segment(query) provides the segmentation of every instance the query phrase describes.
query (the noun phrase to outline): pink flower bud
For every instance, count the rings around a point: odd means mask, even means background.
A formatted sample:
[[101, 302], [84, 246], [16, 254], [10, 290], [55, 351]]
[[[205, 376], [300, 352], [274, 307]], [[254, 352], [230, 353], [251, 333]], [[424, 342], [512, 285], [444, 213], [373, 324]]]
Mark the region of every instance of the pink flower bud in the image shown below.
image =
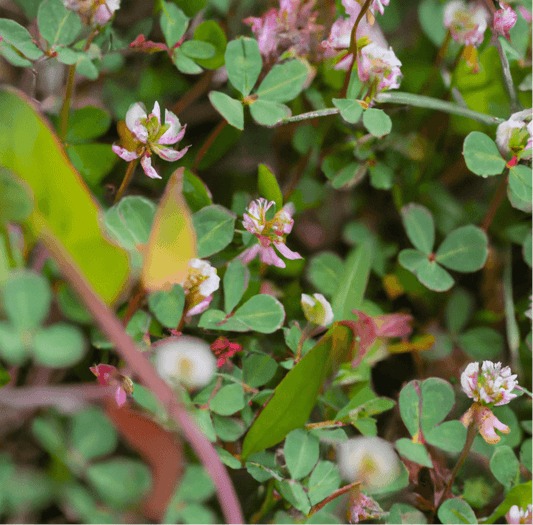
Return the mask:
[[494, 15], [493, 26], [496, 33], [503, 36], [510, 41], [509, 31], [516, 23], [517, 19], [517, 15], [515, 11], [508, 5], [503, 2], [499, 2], [501, 9], [495, 12]]

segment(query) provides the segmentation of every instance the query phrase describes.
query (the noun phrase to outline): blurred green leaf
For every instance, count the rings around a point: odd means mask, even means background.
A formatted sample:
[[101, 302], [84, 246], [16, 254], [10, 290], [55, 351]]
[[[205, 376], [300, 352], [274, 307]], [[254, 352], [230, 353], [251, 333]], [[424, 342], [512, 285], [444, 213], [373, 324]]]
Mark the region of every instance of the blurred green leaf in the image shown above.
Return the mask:
[[433, 468], [433, 464], [424, 445], [420, 443], [415, 443], [411, 440], [407, 438], [402, 438], [396, 441], [396, 446], [400, 455], [401, 456], [420, 465], [425, 466], [429, 468]]
[[463, 272], [473, 272], [481, 269], [484, 265], [488, 255], [488, 239], [487, 235], [481, 228], [471, 225], [467, 225], [453, 231], [447, 236], [439, 247], [436, 253], [435, 260], [444, 266], [452, 270]]
[[377, 189], [388, 190], [392, 188], [394, 184], [394, 172], [387, 164], [378, 161], [374, 165], [369, 167], [370, 175], [370, 180], [372, 187]]
[[271, 333], [281, 328], [285, 319], [285, 312], [283, 306], [277, 299], [270, 295], [266, 294], [259, 294], [254, 296], [236, 310], [233, 318], [249, 327], [252, 331], [257, 331], [261, 333]]
[[193, 59], [208, 59], [212, 58], [216, 55], [216, 51], [214, 47], [210, 44], [206, 42], [195, 40], [190, 40], [184, 42], [180, 47], [181, 52]]
[[113, 245], [103, 236], [99, 223], [101, 211], [80, 177], [72, 168], [57, 138], [25, 96], [18, 92], [4, 88], [0, 93], [0, 106], [6, 109], [0, 115], [0, 164], [14, 171], [30, 185], [33, 190], [36, 208], [25, 223], [35, 236], [45, 235], [50, 248], [62, 249], [58, 241], [74, 260], [95, 291], [108, 303], [113, 302], [124, 287], [129, 273], [128, 257], [126, 251]]
[[244, 398], [244, 392], [243, 387], [239, 384], [230, 384], [232, 385], [227, 385], [221, 388], [209, 402], [209, 409], [217, 414], [225, 416], [233, 414], [243, 408], [245, 403]]
[[166, 327], [175, 329], [178, 325], [182, 317], [185, 303], [185, 294], [182, 286], [176, 283], [170, 292], [163, 291], [159, 291], [151, 294], [148, 299], [148, 303], [150, 310], [161, 324]]
[[464, 333], [459, 335], [457, 339], [459, 345], [466, 354], [473, 359], [478, 360], [493, 360], [502, 355], [504, 348], [504, 340], [501, 334], [492, 328], [486, 327], [477, 327], [468, 330]]
[[490, 462], [490, 470], [499, 482], [508, 490], [510, 489], [511, 485], [516, 483], [518, 481], [519, 471], [519, 462], [510, 446], [503, 445], [496, 448]]
[[334, 105], [338, 108], [343, 119], [350, 123], [355, 124], [359, 121], [363, 112], [363, 108], [357, 100], [353, 99], [337, 99], [333, 98], [332, 101]]
[[283, 104], [268, 100], [258, 99], [252, 102], [249, 107], [252, 118], [259, 124], [269, 127], [273, 127], [281, 120], [291, 116], [291, 112], [290, 108]]
[[308, 70], [306, 66], [298, 60], [292, 60], [281, 64], [274, 65], [261, 83], [256, 92], [257, 96], [261, 99], [280, 103], [291, 101], [299, 95], [308, 76]]
[[435, 229], [433, 216], [429, 210], [423, 206], [415, 203], [411, 203], [401, 208], [402, 222], [409, 238], [415, 247], [428, 257], [432, 253], [435, 240]]
[[0, 37], [19, 51], [27, 58], [31, 60], [36, 60], [44, 54], [35, 43], [33, 43], [31, 34], [22, 26], [13, 20], [0, 18]]
[[22, 179], [9, 169], [0, 166], [0, 226], [10, 221], [17, 222], [21, 222], [27, 219], [34, 207], [33, 196], [30, 187]]
[[245, 37], [241, 37], [228, 43], [226, 48], [225, 57], [225, 63], [229, 80], [236, 89], [245, 96], [249, 95], [255, 84], [258, 78], [262, 68], [262, 60], [257, 41], [253, 39]]
[[66, 8], [61, 0], [46, 0], [40, 5], [37, 16], [37, 22], [41, 36], [48, 42], [49, 46], [58, 45], [69, 45], [76, 39], [82, 28], [82, 24], [78, 15], [73, 11]]
[[427, 524], [427, 519], [423, 513], [410, 505], [403, 503], [394, 503], [390, 508], [388, 517], [386, 523], [391, 524]]
[[346, 261], [343, 274], [340, 277], [338, 289], [332, 300], [332, 308], [334, 313], [334, 317], [336, 321], [355, 319], [352, 309], [359, 309], [362, 303], [369, 275], [373, 252], [373, 244], [366, 242], [361, 244], [351, 252]]
[[269, 201], [274, 201], [276, 205], [276, 211], [280, 211], [283, 206], [283, 198], [282, 193], [275, 175], [273, 173], [269, 167], [264, 164], [259, 164], [258, 169], [258, 191], [259, 195], [265, 198]]
[[56, 455], [59, 457], [64, 457], [66, 449], [66, 444], [64, 428], [63, 429], [58, 420], [50, 417], [36, 417], [32, 423], [32, 433], [40, 444], [48, 453]]
[[508, 512], [513, 505], [516, 505], [521, 508], [526, 509], [527, 505], [531, 505], [532, 501], [532, 481], [517, 485], [510, 490], [506, 496], [505, 499], [497, 508], [484, 522], [485, 523], [491, 524]]
[[219, 112], [228, 123], [238, 129], [243, 130], [244, 128], [244, 110], [241, 102], [230, 97], [224, 93], [215, 91], [211, 91], [209, 94], [209, 99], [214, 108]]
[[510, 168], [509, 181], [510, 190], [520, 199], [526, 201], [531, 200], [532, 192], [532, 170], [524, 165], [517, 165]]
[[82, 143], [99, 137], [107, 132], [111, 124], [111, 117], [108, 112], [100, 108], [90, 105], [71, 112], [68, 123], [67, 134], [65, 141], [70, 144]]
[[468, 291], [460, 287], [456, 287], [453, 292], [446, 306], [445, 315], [446, 327], [452, 334], [456, 334], [462, 331], [474, 312], [475, 304], [475, 300], [472, 294]]
[[339, 256], [332, 252], [322, 252], [312, 257], [307, 268], [306, 276], [319, 292], [332, 297], [338, 289], [340, 278], [344, 269], [344, 263]]
[[435, 20], [443, 20], [443, 4], [438, 0], [424, 0], [418, 4], [418, 19], [421, 27], [425, 35], [438, 47], [442, 45], [446, 36], [446, 29], [443, 24], [436, 24]]
[[80, 174], [86, 182], [92, 186], [96, 186], [101, 183], [102, 179], [108, 174], [120, 158], [111, 150], [108, 144], [90, 143], [92, 144], [76, 144], [67, 146], [66, 149], [68, 156], [74, 167]]
[[[239, 419], [234, 419], [213, 414], [212, 416], [214, 428], [217, 435], [222, 441], [229, 442], [233, 442], [239, 439], [245, 433], [245, 427], [243, 422]], [[240, 462], [238, 467], [240, 469]]]
[[183, 194], [188, 205], [192, 212], [195, 212], [206, 206], [212, 205], [211, 195], [208, 188], [198, 176], [186, 169], [184, 170], [183, 187]]
[[[199, 24], [194, 33], [194, 40], [206, 42], [212, 45], [215, 50], [215, 54], [212, 58], [204, 59], [196, 59], [196, 62], [201, 66], [208, 69], [217, 69], [223, 65], [224, 65], [224, 54], [226, 49], [227, 43], [226, 35], [218, 23], [213, 20], [207, 20]], [[205, 0], [199, 0], [202, 1], [205, 3]]]
[[82, 334], [76, 327], [62, 323], [57, 323], [53, 325], [39, 329], [36, 334], [34, 340], [34, 358], [41, 365], [53, 368], [60, 368], [72, 366], [80, 361], [85, 353], [86, 349], [86, 345]]
[[438, 516], [442, 524], [452, 524], [463, 523], [474, 524], [478, 523], [477, 519], [474, 512], [469, 504], [459, 498], [453, 498], [445, 501], [438, 509]]
[[138, 502], [149, 489], [151, 484], [150, 470], [146, 465], [138, 460], [127, 458], [120, 458], [116, 458], [94, 464], [88, 466], [86, 473], [88, 480], [98, 493], [104, 502], [113, 507], [121, 508]]
[[363, 123], [366, 129], [375, 137], [380, 138], [388, 134], [392, 129], [392, 122], [389, 116], [382, 110], [370, 108], [364, 111], [363, 116]]
[[197, 237], [197, 254], [200, 259], [207, 257], [222, 250], [232, 241], [234, 233], [235, 215], [220, 205], [212, 205], [203, 208], [197, 212], [193, 214], [193, 222]]
[[173, 3], [170, 2], [160, 1], [161, 8], [160, 23], [163, 34], [168, 47], [173, 48], [183, 36], [188, 27], [189, 19], [179, 7]]
[[230, 314], [240, 301], [247, 287], [249, 276], [249, 270], [240, 260], [232, 260], [229, 264], [225, 273], [223, 281], [224, 295], [224, 304], [225, 312]]
[[91, 407], [79, 412], [73, 416], [71, 424], [72, 426], [70, 438], [72, 447], [87, 460], [91, 460], [112, 453], [115, 449], [118, 443], [118, 437], [114, 427], [98, 407]]
[[319, 458], [319, 439], [304, 429], [294, 429], [285, 437], [284, 451], [284, 455], [286, 463], [292, 478], [296, 480], [300, 479], [308, 475], [312, 470]]
[[506, 163], [499, 152], [497, 147], [493, 140], [483, 133], [475, 131], [469, 134], [464, 141], [463, 150], [463, 154], [468, 168], [474, 173], [485, 177], [491, 175], [499, 175], [503, 170]]

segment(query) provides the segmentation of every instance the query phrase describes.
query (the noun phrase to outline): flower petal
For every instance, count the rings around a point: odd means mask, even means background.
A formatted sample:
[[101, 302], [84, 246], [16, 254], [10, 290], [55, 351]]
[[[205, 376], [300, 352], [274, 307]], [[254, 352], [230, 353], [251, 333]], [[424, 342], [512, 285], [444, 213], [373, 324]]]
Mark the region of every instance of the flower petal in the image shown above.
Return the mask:
[[297, 259], [302, 259], [302, 257], [299, 253], [291, 251], [284, 243], [274, 243], [274, 244], [278, 250], [282, 255], [288, 259], [292, 260]]
[[133, 132], [135, 123], [139, 120], [147, 117], [146, 109], [143, 103], [135, 103], [131, 105], [126, 114], [125, 121], [128, 129]]
[[140, 155], [135, 151], [130, 151], [115, 144], [113, 144], [112, 149], [119, 157], [126, 161], [131, 161], [135, 159], [139, 158]]
[[164, 147], [160, 147], [156, 145], [152, 145], [152, 149], [158, 156], [167, 161], [174, 162], [178, 160], [184, 156], [190, 146], [185, 147], [181, 150], [175, 150], [171, 148]]
[[162, 178], [156, 171], [152, 166], [151, 159], [152, 158], [148, 155], [144, 155], [141, 159], [141, 164], [145, 173], [148, 177], [156, 179], [160, 179]]
[[122, 406], [126, 403], [127, 397], [125, 390], [121, 387], [117, 387], [115, 394], [115, 398], [118, 406], [120, 407]]
[[162, 135], [158, 141], [159, 144], [164, 144], [166, 145], [175, 143], [182, 139], [185, 132], [186, 125], [181, 128], [180, 122], [177, 116], [173, 113], [167, 109], [165, 111], [165, 123], [170, 125], [169, 129]]

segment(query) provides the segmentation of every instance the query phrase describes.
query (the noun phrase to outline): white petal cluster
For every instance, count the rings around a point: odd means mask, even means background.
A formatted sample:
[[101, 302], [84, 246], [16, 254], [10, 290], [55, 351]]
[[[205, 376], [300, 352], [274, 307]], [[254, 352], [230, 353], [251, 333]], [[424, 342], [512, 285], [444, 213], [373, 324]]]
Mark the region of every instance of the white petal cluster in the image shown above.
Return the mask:
[[199, 288], [199, 292], [202, 296], [207, 297], [219, 289], [220, 278], [217, 274], [216, 269], [207, 261], [206, 261], [195, 258], [189, 262], [189, 266], [194, 269], [199, 271], [199, 274], [196, 279], [200, 281]]
[[386, 440], [376, 437], [357, 437], [338, 444], [337, 457], [340, 475], [344, 479], [350, 481], [361, 481], [365, 490], [371, 492], [386, 486], [393, 482], [401, 473], [399, 459], [391, 444]]
[[461, 376], [461, 385], [465, 394], [476, 402], [486, 405], [503, 405], [508, 403], [517, 396], [511, 392], [517, 385], [517, 375], [512, 373], [510, 367], [502, 367], [501, 362], [495, 363], [488, 361], [484, 361], [480, 372], [479, 363], [475, 362], [469, 364]]
[[514, 134], [515, 134], [527, 129], [528, 134], [527, 141], [523, 145], [522, 149], [527, 150], [529, 149], [529, 152], [519, 156], [523, 159], [532, 159], [532, 153], [531, 149], [533, 140], [533, 130], [532, 111], [531, 109], [525, 109], [525, 110], [515, 113], [506, 121], [499, 125], [496, 132], [496, 143], [501, 153], [505, 155], [511, 151], [510, 142]]
[[200, 387], [206, 385], [212, 378], [216, 370], [216, 360], [208, 344], [199, 338], [187, 336], [181, 336], [177, 339], [171, 337], [169, 341], [158, 346], [155, 361], [155, 367], [162, 378], [170, 384], [174, 386], [180, 383], [192, 388]]
[[315, 293], [311, 296], [306, 294], [302, 294], [301, 301], [302, 308], [305, 316], [308, 321], [321, 326], [327, 326], [333, 322], [333, 312], [330, 304], [322, 294]]

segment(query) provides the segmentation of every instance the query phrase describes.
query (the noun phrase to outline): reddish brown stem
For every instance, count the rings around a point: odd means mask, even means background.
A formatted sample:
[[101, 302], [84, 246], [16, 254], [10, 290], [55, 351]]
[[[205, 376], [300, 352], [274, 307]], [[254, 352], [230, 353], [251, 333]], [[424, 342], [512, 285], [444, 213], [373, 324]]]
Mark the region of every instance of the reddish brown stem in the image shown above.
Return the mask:
[[203, 145], [196, 156], [194, 163], [193, 170], [196, 171], [201, 161], [208, 150], [214, 141], [224, 128], [227, 124], [227, 120], [223, 120], [214, 130]]
[[212, 78], [215, 70], [208, 70], [199, 79], [172, 108], [171, 111], [177, 115], [178, 115], [182, 112], [203, 94], [209, 87]]
[[507, 185], [508, 181], [508, 170], [506, 170], [498, 188], [490, 204], [486, 215], [480, 227], [486, 232], [487, 232], [502, 201], [505, 195]]
[[319, 503], [313, 506], [310, 511], [306, 516], [309, 517], [324, 507], [326, 504], [340, 496], [357, 488], [360, 484], [359, 480], [343, 487], [335, 491], [329, 496]]

